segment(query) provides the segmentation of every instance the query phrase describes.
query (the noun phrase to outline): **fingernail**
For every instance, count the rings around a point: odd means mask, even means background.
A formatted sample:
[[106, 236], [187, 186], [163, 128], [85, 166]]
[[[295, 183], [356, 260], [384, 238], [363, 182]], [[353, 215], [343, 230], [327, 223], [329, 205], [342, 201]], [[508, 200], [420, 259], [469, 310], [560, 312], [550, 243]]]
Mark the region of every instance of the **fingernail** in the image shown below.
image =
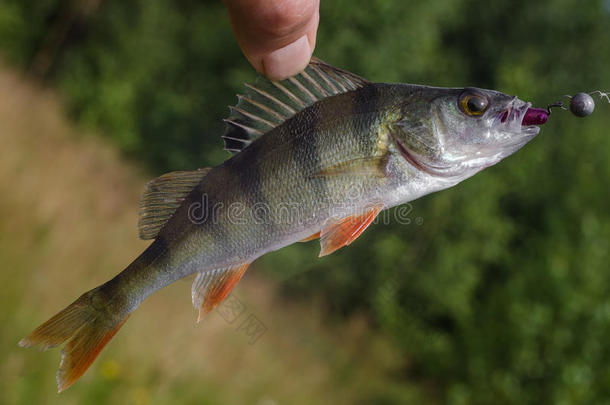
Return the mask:
[[292, 43], [272, 52], [263, 58], [263, 64], [264, 74], [268, 77], [274, 80], [281, 80], [298, 73], [305, 69], [311, 57], [312, 52], [306, 35]]

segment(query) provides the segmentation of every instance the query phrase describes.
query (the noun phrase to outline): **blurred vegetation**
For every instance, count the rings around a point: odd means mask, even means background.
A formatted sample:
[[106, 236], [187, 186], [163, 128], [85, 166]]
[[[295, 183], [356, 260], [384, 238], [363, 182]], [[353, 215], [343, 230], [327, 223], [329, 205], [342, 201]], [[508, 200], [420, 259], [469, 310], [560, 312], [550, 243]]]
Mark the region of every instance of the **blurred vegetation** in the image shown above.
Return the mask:
[[[453, 189], [418, 200], [411, 205], [409, 226], [392, 221], [375, 225], [351, 247], [323, 259], [315, 259], [318, 247], [313, 243], [286, 248], [261, 260], [292, 300], [322, 299], [332, 325], [355, 313], [365, 313], [378, 331], [392, 337], [400, 350], [400, 366], [384, 375], [384, 384], [362, 393], [362, 403], [533, 404], [608, 403], [610, 392], [610, 272], [610, 214], [607, 209], [610, 198], [610, 106], [598, 103], [597, 112], [583, 121], [556, 111], [538, 138], [513, 157]], [[220, 1], [167, 0], [122, 2], [117, 0], [78, 2], [4, 0], [0, 5], [0, 47], [5, 58], [60, 89], [75, 120], [107, 135], [125, 154], [142, 163], [153, 174], [216, 164], [227, 157], [219, 141], [223, 119], [243, 83], [255, 77], [236, 45]], [[609, 1], [547, 0], [536, 1], [508, 0], [485, 3], [472, 0], [404, 1], [375, 1], [322, 0], [321, 21], [316, 56], [375, 81], [397, 81], [447, 86], [475, 86], [497, 89], [543, 106], [574, 92], [610, 89], [610, 5]]]

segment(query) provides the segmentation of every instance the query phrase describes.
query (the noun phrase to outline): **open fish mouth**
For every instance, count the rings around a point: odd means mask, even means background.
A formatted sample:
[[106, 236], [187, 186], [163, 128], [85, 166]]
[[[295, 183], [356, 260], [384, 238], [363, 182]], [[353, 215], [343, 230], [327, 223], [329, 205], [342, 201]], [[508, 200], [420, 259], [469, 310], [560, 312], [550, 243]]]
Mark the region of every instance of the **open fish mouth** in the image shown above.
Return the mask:
[[[505, 110], [497, 114], [491, 126], [501, 125], [501, 130], [509, 134], [511, 138], [521, 135], [529, 140], [532, 137], [539, 133], [540, 129], [537, 125], [530, 124], [525, 118], [532, 105], [531, 103], [522, 101], [515, 97], [509, 104]], [[517, 143], [517, 140], [510, 139]]]

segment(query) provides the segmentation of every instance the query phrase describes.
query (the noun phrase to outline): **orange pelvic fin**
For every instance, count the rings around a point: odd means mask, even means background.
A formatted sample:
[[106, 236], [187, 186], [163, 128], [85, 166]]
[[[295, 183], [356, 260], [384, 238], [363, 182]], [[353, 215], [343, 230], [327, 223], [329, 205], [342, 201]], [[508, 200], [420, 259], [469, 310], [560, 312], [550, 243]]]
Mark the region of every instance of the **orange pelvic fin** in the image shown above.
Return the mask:
[[81, 377], [89, 367], [109, 340], [113, 337], [128, 318], [129, 313], [120, 319], [110, 318], [104, 313], [95, 309], [91, 304], [93, 296], [98, 292], [98, 288], [83, 294], [80, 298], [33, 331], [30, 335], [22, 339], [18, 344], [23, 347], [39, 346], [44, 350], [53, 347], [68, 341], [62, 352], [60, 364], [57, 376], [58, 392], [65, 390]]
[[320, 238], [321, 250], [319, 257], [325, 256], [332, 253], [342, 247], [350, 244], [361, 235], [364, 231], [371, 223], [383, 208], [383, 205], [379, 204], [370, 208], [361, 214], [347, 217], [333, 223], [322, 230]]
[[317, 233], [310, 235], [310, 236], [303, 239], [298, 242], [306, 242], [314, 240], [320, 237], [321, 232], [317, 232]]
[[249, 265], [249, 262], [228, 268], [218, 269], [203, 272], [199, 272], [192, 286], [192, 298], [194, 307], [199, 310], [197, 323], [206, 315], [219, 305], [228, 295], [242, 277]]

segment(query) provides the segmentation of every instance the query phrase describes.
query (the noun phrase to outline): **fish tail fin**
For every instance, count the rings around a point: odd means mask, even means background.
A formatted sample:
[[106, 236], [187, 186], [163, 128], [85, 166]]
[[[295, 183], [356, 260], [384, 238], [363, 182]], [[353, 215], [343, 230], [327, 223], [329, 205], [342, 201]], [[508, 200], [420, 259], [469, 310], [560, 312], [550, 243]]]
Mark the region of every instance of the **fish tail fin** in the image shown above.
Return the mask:
[[100, 286], [84, 294], [71, 304], [34, 330], [31, 334], [21, 340], [18, 344], [23, 347], [39, 346], [42, 351], [68, 341], [63, 350], [57, 376], [58, 392], [65, 390], [83, 375], [109, 340], [113, 337], [128, 318], [129, 312], [119, 314], [110, 312], [118, 307], [113, 304]]

